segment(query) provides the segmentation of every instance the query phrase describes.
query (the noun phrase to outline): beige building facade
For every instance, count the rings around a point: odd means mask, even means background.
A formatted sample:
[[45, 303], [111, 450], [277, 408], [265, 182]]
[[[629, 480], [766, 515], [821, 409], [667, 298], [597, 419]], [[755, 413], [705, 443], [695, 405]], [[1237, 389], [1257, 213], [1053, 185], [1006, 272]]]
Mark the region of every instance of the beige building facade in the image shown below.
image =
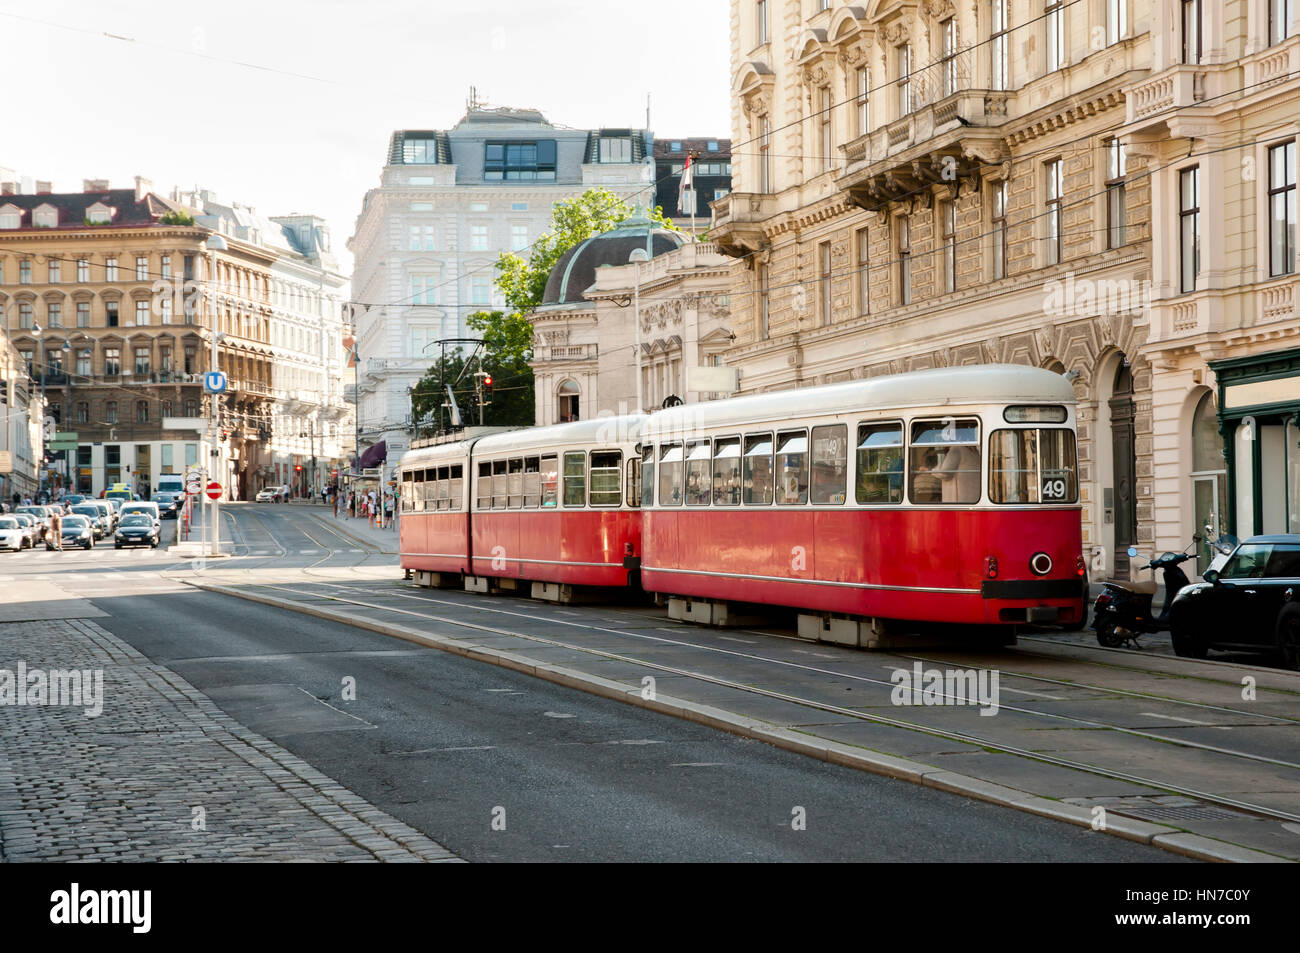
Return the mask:
[[1150, 157], [1125, 145], [1126, 92], [1151, 74], [1153, 9], [1147, 1], [1053, 5], [1016, 0], [844, 3], [837, 0], [732, 0], [731, 9], [733, 192], [715, 204], [711, 239], [732, 258], [730, 307], [736, 340], [725, 360], [739, 371], [741, 393], [796, 387], [924, 368], [1007, 361], [1052, 368], [1070, 377], [1079, 400], [1079, 459], [1083, 533], [1094, 576], [1127, 573], [1127, 546], [1150, 547], [1157, 535], [1152, 369], [1142, 350], [1148, 338], [1152, 251]]

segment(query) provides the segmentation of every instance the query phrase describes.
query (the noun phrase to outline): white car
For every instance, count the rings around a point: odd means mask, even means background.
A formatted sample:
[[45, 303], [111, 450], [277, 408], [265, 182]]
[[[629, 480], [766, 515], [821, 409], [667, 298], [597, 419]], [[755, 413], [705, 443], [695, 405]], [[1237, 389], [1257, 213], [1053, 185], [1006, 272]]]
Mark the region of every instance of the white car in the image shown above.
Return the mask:
[[156, 532], [161, 532], [161, 513], [158, 503], [142, 501], [128, 502], [123, 504], [119, 513], [119, 518], [123, 519], [133, 513], [142, 513], [151, 517], [154, 522]]
[[256, 494], [255, 501], [259, 503], [270, 502], [277, 502], [280, 496], [280, 492], [279, 488], [267, 488], [260, 491]]
[[0, 549], [11, 549], [19, 552], [28, 545], [28, 537], [27, 532], [17, 519], [11, 516], [1, 516], [0, 521]]

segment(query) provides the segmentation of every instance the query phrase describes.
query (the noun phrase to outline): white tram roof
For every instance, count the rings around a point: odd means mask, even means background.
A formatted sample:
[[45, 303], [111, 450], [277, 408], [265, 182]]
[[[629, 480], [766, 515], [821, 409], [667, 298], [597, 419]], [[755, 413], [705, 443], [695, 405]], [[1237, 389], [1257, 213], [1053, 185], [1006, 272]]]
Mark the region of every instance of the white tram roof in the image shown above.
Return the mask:
[[922, 413], [954, 405], [1018, 403], [1075, 404], [1076, 398], [1072, 385], [1064, 376], [1049, 370], [1014, 364], [986, 364], [929, 369], [842, 383], [766, 393], [728, 399], [681, 405], [651, 414], [643, 433], [648, 440], [657, 436], [739, 427], [760, 422], [790, 422], [882, 409], [913, 409]]
[[641, 414], [619, 416], [610, 416], [540, 427], [517, 428], [471, 440], [455, 441], [411, 450], [402, 456], [400, 466], [405, 469], [464, 461], [472, 444], [475, 457], [497, 457], [517, 453], [552, 451], [589, 446], [614, 447], [637, 444], [647, 417]]

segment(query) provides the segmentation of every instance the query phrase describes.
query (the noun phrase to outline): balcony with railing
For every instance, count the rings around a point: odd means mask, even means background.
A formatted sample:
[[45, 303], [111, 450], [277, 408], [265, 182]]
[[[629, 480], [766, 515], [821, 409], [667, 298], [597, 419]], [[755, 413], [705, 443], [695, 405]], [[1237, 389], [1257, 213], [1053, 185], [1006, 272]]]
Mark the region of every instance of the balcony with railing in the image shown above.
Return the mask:
[[534, 357], [534, 363], [559, 363], [576, 361], [595, 360], [598, 356], [598, 344], [593, 343], [586, 344], [545, 346], [537, 348]]
[[870, 208], [923, 191], [928, 185], [970, 179], [984, 166], [1003, 162], [1009, 157], [998, 126], [1005, 120], [1007, 92], [971, 88], [974, 67], [973, 52], [968, 51], [912, 72], [904, 83], [890, 85], [887, 100], [902, 115], [841, 146], [846, 168], [837, 181], [857, 205]]
[[740, 257], [762, 248], [764, 243], [761, 223], [773, 214], [775, 207], [775, 198], [772, 194], [732, 192], [711, 203], [713, 222], [709, 232], [711, 243], [717, 252], [730, 257]]

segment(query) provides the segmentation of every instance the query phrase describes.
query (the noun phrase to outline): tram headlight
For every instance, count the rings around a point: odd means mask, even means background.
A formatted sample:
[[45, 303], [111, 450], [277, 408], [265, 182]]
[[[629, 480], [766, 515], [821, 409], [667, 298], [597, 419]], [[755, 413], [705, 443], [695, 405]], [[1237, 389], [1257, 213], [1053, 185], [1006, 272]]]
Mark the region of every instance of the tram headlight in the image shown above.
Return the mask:
[[1050, 556], [1044, 552], [1038, 552], [1032, 556], [1029, 562], [1029, 567], [1034, 574], [1041, 576], [1047, 575], [1051, 570], [1053, 565]]

